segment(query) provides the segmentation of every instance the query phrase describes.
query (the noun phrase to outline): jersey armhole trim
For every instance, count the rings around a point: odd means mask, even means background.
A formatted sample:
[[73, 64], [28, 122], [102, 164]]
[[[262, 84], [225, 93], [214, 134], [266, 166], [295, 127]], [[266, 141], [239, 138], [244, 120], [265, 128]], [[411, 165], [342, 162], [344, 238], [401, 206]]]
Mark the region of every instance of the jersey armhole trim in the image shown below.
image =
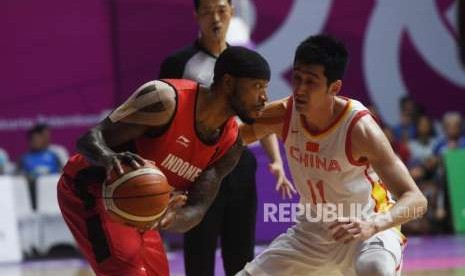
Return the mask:
[[287, 108], [284, 119], [284, 124], [282, 130], [282, 135], [283, 143], [285, 143], [286, 142], [289, 131], [289, 127], [291, 119], [293, 107], [293, 96], [290, 96], [287, 103]]
[[368, 160], [355, 160], [352, 154], [352, 141], [351, 134], [354, 127], [359, 120], [366, 115], [371, 115], [371, 112], [368, 110], [364, 110], [357, 112], [355, 116], [352, 119], [349, 125], [348, 130], [346, 135], [345, 148], [346, 156], [348, 160], [352, 165], [357, 166], [366, 166], [368, 162], [366, 161]]

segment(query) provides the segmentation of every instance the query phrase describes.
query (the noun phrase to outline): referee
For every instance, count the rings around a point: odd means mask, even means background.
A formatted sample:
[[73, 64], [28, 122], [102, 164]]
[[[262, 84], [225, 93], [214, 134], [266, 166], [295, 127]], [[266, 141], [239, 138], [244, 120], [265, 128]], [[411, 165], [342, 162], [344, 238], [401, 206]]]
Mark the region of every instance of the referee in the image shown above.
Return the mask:
[[[184, 253], [186, 276], [214, 276], [215, 254], [218, 238], [221, 240], [221, 244], [224, 269], [227, 276], [237, 274], [254, 256], [256, 212], [257, 208], [257, 197], [255, 177], [257, 165], [255, 157], [250, 150], [245, 149], [237, 166], [223, 181], [218, 195], [201, 223], [184, 235]], [[176, 78], [190, 79], [209, 87], [213, 80], [213, 70], [217, 57], [229, 46], [226, 42], [226, 35], [234, 10], [230, 0], [194, 0], [196, 20], [200, 29], [199, 38], [190, 45], [168, 56], [161, 65], [159, 79]], [[278, 188], [292, 187], [285, 176], [276, 137], [274, 135], [264, 139], [261, 143], [271, 160], [270, 170], [278, 179]]]

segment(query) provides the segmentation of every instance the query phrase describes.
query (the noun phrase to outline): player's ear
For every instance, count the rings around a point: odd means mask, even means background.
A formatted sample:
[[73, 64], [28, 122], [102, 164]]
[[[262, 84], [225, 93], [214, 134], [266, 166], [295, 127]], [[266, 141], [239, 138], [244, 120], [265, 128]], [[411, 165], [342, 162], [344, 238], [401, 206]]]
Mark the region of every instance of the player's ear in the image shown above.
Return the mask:
[[337, 80], [332, 83], [331, 84], [329, 90], [331, 94], [335, 96], [336, 95], [337, 95], [342, 88], [342, 80]]

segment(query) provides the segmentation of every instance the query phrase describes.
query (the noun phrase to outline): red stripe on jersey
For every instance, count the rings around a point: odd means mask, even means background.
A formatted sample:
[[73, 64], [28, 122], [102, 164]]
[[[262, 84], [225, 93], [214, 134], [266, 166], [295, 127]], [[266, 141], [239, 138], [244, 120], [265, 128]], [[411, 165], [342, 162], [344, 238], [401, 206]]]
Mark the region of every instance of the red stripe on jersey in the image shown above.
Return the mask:
[[346, 98], [343, 98], [347, 100], [342, 112], [338, 115], [338, 117], [325, 128], [321, 130], [317, 131], [312, 131], [308, 125], [304, 115], [302, 114], [301, 113], [300, 119], [303, 126], [306, 131], [312, 136], [321, 136], [327, 133], [336, 128], [336, 126], [340, 123], [347, 113], [352, 104], [351, 103], [350, 99]]
[[372, 187], [372, 192], [370, 194], [375, 203], [374, 211], [377, 212], [378, 212], [379, 203], [375, 197], [374, 196], [373, 191], [375, 184], [375, 183], [371, 177], [369, 176], [368, 171], [369, 166], [367, 163], [365, 171], [364, 172], [366, 178], [371, 185]]
[[350, 123], [346, 136], [345, 149], [347, 158], [350, 163], [355, 166], [363, 166], [367, 164], [366, 160], [361, 161], [357, 160], [354, 159], [352, 153], [352, 141], [351, 136], [352, 130], [357, 122], [364, 116], [368, 114], [371, 114], [369, 110], [362, 110], [357, 113], [354, 117]]

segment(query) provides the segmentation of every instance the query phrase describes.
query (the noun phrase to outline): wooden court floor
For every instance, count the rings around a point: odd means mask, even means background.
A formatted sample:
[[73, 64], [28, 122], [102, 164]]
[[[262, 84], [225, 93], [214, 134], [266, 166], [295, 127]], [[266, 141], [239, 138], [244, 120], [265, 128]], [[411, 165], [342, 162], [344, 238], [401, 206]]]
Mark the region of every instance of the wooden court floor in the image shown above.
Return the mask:
[[[404, 263], [402, 275], [409, 276], [465, 276], [465, 236], [440, 236], [436, 237], [421, 237], [409, 238], [407, 247], [404, 253]], [[0, 276], [89, 276], [94, 275], [89, 268], [85, 261], [81, 259], [76, 258], [69, 259], [38, 261], [30, 261], [18, 264], [0, 264]], [[182, 251], [178, 250], [167, 254], [170, 264], [171, 276], [183, 276], [184, 267]], [[217, 251], [216, 266], [216, 276], [223, 276], [221, 254]], [[258, 246], [256, 252], [263, 250], [264, 246]]]

